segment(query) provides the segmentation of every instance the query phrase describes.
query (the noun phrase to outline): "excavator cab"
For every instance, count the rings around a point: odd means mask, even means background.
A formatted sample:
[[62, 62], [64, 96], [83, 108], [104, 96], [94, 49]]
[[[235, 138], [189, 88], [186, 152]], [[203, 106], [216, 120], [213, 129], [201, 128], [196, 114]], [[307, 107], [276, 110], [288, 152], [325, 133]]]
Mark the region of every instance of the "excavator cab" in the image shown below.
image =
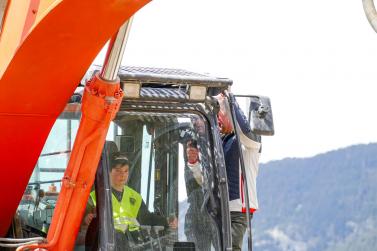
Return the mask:
[[[118, 75], [125, 94], [120, 109], [110, 126], [92, 190], [96, 197], [96, 206], [90, 208], [90, 196], [76, 240], [75, 250], [225, 250], [231, 246], [231, 238], [227, 183], [220, 135], [217, 123], [218, 101], [212, 97], [221, 92], [228, 90], [232, 83], [229, 79], [217, 78], [182, 70], [128, 67], [122, 67]], [[54, 214], [54, 207], [62, 186], [65, 168], [69, 160], [80, 119], [81, 93], [78, 87], [78, 92], [72, 96], [50, 133], [19, 206], [10, 231], [11, 236], [24, 238], [45, 237]], [[126, 185], [141, 195], [144, 211], [143, 215], [138, 216], [136, 231], [119, 231], [113, 218], [114, 196], [112, 196], [111, 163], [114, 153], [120, 153], [129, 160], [128, 178]], [[267, 128], [254, 123], [258, 108], [255, 103], [262, 103], [259, 96], [239, 97], [249, 110], [249, 119], [256, 128]], [[94, 219], [89, 224], [84, 220], [88, 214], [94, 214]], [[272, 120], [267, 120], [265, 124], [273, 127]], [[262, 97], [264, 104], [269, 104], [269, 100]], [[94, 67], [91, 71], [95, 74], [99, 68]]]

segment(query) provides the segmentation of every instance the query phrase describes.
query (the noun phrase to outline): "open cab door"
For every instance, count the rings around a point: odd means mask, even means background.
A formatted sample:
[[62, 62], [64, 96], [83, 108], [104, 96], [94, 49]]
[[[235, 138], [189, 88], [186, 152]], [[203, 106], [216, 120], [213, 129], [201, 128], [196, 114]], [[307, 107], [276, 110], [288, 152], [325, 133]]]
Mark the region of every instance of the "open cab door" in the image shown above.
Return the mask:
[[[261, 135], [274, 135], [274, 129], [272, 111], [269, 98], [267, 97], [251, 95], [234, 95], [225, 90], [225, 92], [230, 110], [231, 119], [234, 129], [234, 133], [236, 137], [237, 144], [242, 154], [239, 154], [241, 175], [241, 184], [244, 184], [242, 191], [244, 196], [242, 198], [242, 209], [246, 213], [247, 229], [246, 227], [247, 243], [247, 250], [251, 251], [253, 246], [252, 241], [252, 224], [251, 226], [252, 213], [257, 209], [256, 178], [259, 167], [259, 157], [261, 150]], [[242, 137], [255, 142], [259, 145], [259, 149], [247, 150], [248, 148], [243, 144], [241, 139]], [[242, 113], [239, 109], [240, 104], [246, 107], [247, 115], [247, 120], [249, 126], [245, 125], [241, 126], [238, 121], [244, 121]], [[252, 199], [254, 203], [250, 203]]]

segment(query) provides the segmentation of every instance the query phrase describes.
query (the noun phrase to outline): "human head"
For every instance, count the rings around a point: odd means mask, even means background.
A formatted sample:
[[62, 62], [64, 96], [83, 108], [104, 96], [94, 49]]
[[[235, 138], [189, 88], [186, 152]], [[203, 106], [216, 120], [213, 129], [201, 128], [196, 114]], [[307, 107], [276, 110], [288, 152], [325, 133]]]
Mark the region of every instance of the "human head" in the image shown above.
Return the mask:
[[227, 100], [223, 94], [220, 94], [214, 97], [218, 100], [220, 107], [220, 109], [217, 116], [220, 133], [224, 134], [228, 134], [232, 132], [233, 130], [233, 126], [230, 117], [230, 110]]
[[197, 130], [198, 134], [200, 135], [204, 135], [205, 133], [205, 123], [203, 119], [199, 116], [194, 116], [192, 119], [192, 120], [195, 130]]
[[125, 156], [118, 152], [117, 152], [115, 153], [114, 153], [111, 159], [110, 168], [111, 168], [110, 173], [110, 178], [111, 186], [115, 189], [121, 192], [123, 188], [126, 184], [128, 180], [129, 172], [129, 162], [126, 156]]
[[188, 163], [193, 164], [194, 164], [199, 161], [199, 151], [197, 145], [197, 141], [195, 140], [189, 140], [188, 142], [187, 140], [186, 147], [187, 147], [186, 150], [187, 159]]

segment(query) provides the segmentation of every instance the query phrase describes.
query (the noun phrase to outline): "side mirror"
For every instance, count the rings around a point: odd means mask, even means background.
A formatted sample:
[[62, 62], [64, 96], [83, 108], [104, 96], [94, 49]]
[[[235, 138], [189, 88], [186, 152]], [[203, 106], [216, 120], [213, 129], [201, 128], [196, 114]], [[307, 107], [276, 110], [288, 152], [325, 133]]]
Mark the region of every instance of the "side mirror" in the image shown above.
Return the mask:
[[[245, 105], [243, 102], [246, 102], [248, 120], [250, 124], [251, 128], [253, 132], [259, 135], [270, 136], [274, 135], [274, 129], [273, 118], [270, 100], [269, 98], [264, 96], [246, 95], [235, 95], [240, 106]], [[241, 101], [242, 98], [245, 101]]]

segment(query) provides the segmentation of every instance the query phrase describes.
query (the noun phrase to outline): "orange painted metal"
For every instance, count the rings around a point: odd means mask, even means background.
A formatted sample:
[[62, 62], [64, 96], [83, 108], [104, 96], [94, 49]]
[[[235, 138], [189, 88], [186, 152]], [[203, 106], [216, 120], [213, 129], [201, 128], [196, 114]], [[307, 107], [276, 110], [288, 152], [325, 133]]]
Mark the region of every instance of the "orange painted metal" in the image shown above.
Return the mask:
[[5, 16], [0, 35], [0, 76], [2, 75], [6, 67], [11, 60], [20, 44], [22, 40], [21, 38], [24, 30], [25, 30], [25, 26], [28, 22], [27, 18], [29, 17], [29, 21], [31, 16], [29, 12], [30, 6], [30, 1], [12, 1], [8, 0], [7, 3], [6, 9], [4, 14]]
[[23, 41], [33, 25], [36, 19], [38, 8], [39, 8], [40, 0], [30, 0], [29, 5], [28, 13], [26, 18], [26, 22], [25, 22], [21, 37], [21, 41]]
[[58, 199], [53, 218], [48, 234], [48, 244], [25, 246], [17, 250], [23, 250], [29, 247], [38, 248], [45, 248], [49, 250], [73, 250], [74, 243], [79, 229], [83, 212], [84, 212], [94, 178], [108, 128], [112, 119], [114, 118], [119, 108], [123, 95], [122, 91], [119, 86], [119, 80], [115, 83], [108, 83], [100, 79], [98, 75], [86, 86], [82, 104], [82, 116], [75, 143], [67, 169], [64, 175], [62, 189]]
[[[0, 174], [0, 197], [3, 203], [0, 209], [0, 236], [4, 235], [7, 230], [33, 170], [49, 132], [53, 124], [96, 55], [106, 42], [118, 29], [124, 22], [140, 8], [149, 2], [149, 0], [62, 0], [32, 29], [18, 49], [0, 79]], [[92, 129], [88, 126], [81, 130], [83, 135], [92, 135], [93, 139], [101, 138], [102, 134], [90, 134]], [[101, 148], [90, 151], [91, 158], [83, 157], [83, 161], [94, 161]], [[77, 229], [64, 229], [60, 232], [71, 236]], [[82, 198], [86, 196], [86, 190], [79, 196], [73, 193], [72, 198]], [[58, 224], [54, 221], [51, 234], [58, 230]], [[75, 212], [72, 217], [79, 220], [81, 212]], [[65, 240], [59, 239], [57, 243], [71, 243], [71, 240]], [[80, 178], [88, 170], [84, 169], [77, 174]], [[58, 213], [62, 213], [65, 206], [59, 206]], [[88, 179], [87, 184], [90, 188], [92, 180]], [[84, 156], [88, 156], [88, 150], [84, 150]], [[69, 203], [68, 208], [77, 209]], [[71, 222], [70, 218], [64, 218], [64, 221]], [[86, 200], [81, 200], [78, 204], [83, 204]], [[53, 238], [49, 232], [49, 241]]]

